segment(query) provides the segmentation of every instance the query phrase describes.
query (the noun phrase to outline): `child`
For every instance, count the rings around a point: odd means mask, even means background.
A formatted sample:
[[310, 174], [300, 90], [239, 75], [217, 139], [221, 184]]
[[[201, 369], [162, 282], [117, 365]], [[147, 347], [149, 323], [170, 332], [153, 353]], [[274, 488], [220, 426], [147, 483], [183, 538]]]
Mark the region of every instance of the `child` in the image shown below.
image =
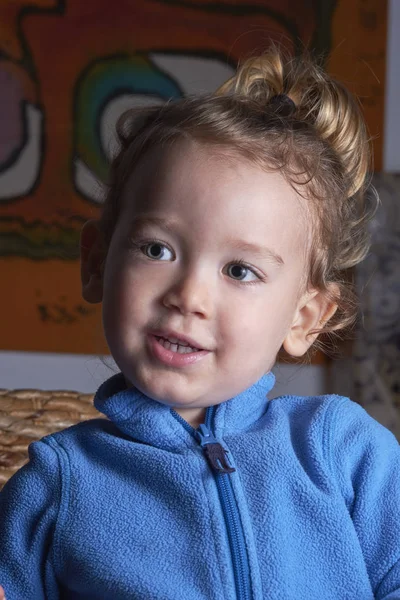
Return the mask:
[[275, 381], [271, 369], [281, 348], [294, 358], [305, 355], [322, 331], [336, 331], [352, 322], [355, 304], [343, 272], [361, 261], [367, 252], [364, 200], [369, 146], [359, 107], [347, 90], [305, 59], [287, 60], [275, 48], [261, 57], [249, 60], [214, 96], [184, 99], [155, 108], [127, 111], [117, 126], [122, 149], [112, 164], [109, 192], [100, 221], [87, 222], [82, 233], [82, 278], [84, 299], [103, 303], [103, 325], [109, 348], [121, 372], [102, 384], [95, 397], [95, 407], [109, 418], [89, 420], [30, 445], [30, 462], [9, 480], [0, 497], [0, 579], [8, 600], [72, 599], [155, 600], [348, 600], [400, 600], [400, 449], [395, 437], [351, 400], [333, 395], [305, 398], [294, 396], [266, 399]]

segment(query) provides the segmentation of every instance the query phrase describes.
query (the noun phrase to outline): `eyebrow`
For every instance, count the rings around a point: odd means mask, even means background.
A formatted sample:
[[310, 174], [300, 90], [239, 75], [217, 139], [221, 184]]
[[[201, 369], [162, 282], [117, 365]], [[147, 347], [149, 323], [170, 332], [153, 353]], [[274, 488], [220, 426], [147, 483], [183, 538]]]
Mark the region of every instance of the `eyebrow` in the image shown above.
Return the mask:
[[134, 218], [131, 225], [132, 229], [139, 229], [146, 226], [156, 226], [167, 230], [173, 233], [176, 228], [178, 227], [178, 223], [173, 221], [173, 220], [162, 218], [155, 216], [151, 216], [139, 215]]
[[[284, 262], [281, 256], [272, 250], [264, 246], [259, 246], [249, 242], [228, 238], [227, 241], [231, 248], [246, 253], [250, 253], [259, 258], [269, 260], [275, 263], [279, 266], [283, 266]], [[172, 233], [174, 233], [179, 226], [178, 222], [170, 219], [161, 218], [156, 216], [149, 216], [141, 215], [134, 218], [132, 222], [132, 229], [139, 229], [146, 226], [156, 226], [164, 229]]]
[[270, 260], [275, 263], [279, 266], [283, 266], [284, 262], [281, 256], [272, 250], [264, 246], [260, 246], [247, 242], [240, 240], [228, 240], [232, 248], [245, 253], [247, 252], [252, 254], [257, 257], [262, 259], [266, 259]]

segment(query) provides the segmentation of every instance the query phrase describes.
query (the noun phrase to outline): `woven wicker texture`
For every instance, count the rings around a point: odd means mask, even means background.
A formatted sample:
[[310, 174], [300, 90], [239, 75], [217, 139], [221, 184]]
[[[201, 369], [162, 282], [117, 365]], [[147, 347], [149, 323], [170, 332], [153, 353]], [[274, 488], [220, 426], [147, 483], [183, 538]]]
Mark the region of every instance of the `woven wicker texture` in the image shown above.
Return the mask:
[[14, 390], [0, 389], [0, 489], [15, 472], [28, 461], [28, 447], [30, 443], [47, 435], [88, 419], [95, 418], [106, 418], [93, 407], [93, 395], [67, 391], [44, 391], [32, 389]]

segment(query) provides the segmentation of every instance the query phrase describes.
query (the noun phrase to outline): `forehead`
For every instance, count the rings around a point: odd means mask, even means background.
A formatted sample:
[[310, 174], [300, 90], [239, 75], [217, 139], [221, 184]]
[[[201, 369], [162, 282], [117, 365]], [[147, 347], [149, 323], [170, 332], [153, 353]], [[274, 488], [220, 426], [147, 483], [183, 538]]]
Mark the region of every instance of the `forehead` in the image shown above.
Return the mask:
[[261, 168], [231, 149], [189, 140], [180, 140], [169, 146], [152, 148], [135, 167], [124, 189], [122, 207], [125, 222], [143, 214], [151, 213], [183, 221], [193, 234], [205, 239], [207, 232], [221, 237], [246, 235], [248, 240], [253, 237], [264, 241], [271, 236], [280, 238], [280, 246], [287, 245], [289, 250], [293, 247], [298, 252], [300, 246], [305, 249], [309, 236], [307, 201], [289, 184], [279, 172]]

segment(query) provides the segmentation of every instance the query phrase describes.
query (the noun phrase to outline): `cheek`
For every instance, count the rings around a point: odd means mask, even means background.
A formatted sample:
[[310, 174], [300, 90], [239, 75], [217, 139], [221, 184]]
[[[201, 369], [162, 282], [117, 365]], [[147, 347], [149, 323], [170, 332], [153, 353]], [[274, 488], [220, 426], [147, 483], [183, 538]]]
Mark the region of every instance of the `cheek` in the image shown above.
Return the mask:
[[132, 270], [128, 268], [121, 262], [118, 264], [111, 262], [106, 267], [104, 282], [103, 309], [103, 318], [105, 321], [105, 325], [116, 327], [119, 325], [125, 326], [127, 321], [134, 317], [143, 301], [143, 290], [137, 277], [135, 277]]
[[292, 322], [295, 303], [290, 294], [286, 295], [280, 293], [272, 287], [260, 299], [246, 298], [227, 307], [223, 324], [223, 328], [227, 333], [227, 337], [231, 338], [233, 342], [241, 342], [241, 348], [245, 347], [251, 352], [261, 348], [274, 350], [280, 347]]

